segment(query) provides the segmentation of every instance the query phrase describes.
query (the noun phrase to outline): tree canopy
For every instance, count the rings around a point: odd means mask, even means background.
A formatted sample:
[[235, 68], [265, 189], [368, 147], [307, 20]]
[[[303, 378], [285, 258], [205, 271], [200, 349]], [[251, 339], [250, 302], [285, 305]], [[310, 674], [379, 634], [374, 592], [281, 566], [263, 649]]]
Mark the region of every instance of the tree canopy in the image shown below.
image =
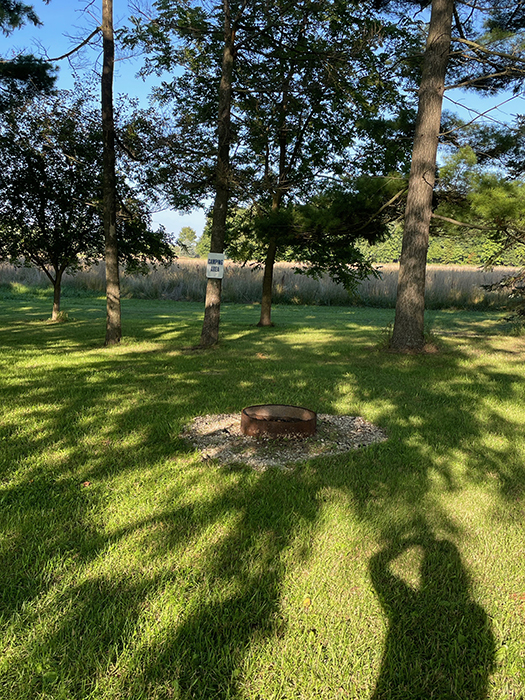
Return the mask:
[[406, 180], [400, 176], [382, 177], [362, 176], [341, 186], [332, 187], [312, 197], [305, 203], [286, 206], [275, 212], [259, 211], [256, 206], [232, 211], [228, 223], [227, 252], [232, 259], [244, 262], [255, 261], [262, 265], [266, 257], [268, 242], [277, 230], [281, 245], [277, 260], [298, 263], [296, 272], [318, 277], [326, 273], [351, 291], [362, 278], [374, 273], [371, 257], [364, 254], [359, 242], [373, 243], [386, 237], [390, 234], [389, 222], [400, 214], [399, 204], [406, 189]]
[[[55, 289], [53, 317], [59, 313], [61, 279], [65, 270], [74, 271], [87, 264], [98, 261], [103, 257], [104, 243], [102, 220], [102, 135], [98, 115], [86, 98], [62, 91], [55, 97], [41, 98], [22, 108], [17, 108], [3, 114], [0, 121], [0, 155], [3, 166], [0, 172], [0, 259], [38, 267], [44, 271]], [[120, 243], [120, 261], [131, 270], [145, 270], [151, 260], [170, 261], [174, 256], [163, 230], [151, 231], [148, 211], [144, 202], [136, 198], [125, 178], [121, 175], [118, 184], [118, 235]]]
[[[372, 3], [303, 0], [293, 3], [283, 0], [273, 3], [228, 3], [230, 15], [236, 22], [233, 71], [231, 81], [231, 154], [228, 179], [229, 206], [257, 208], [257, 217], [274, 221], [278, 209], [306, 203], [313, 194], [325, 192], [328, 182], [356, 176], [361, 172], [383, 172], [405, 166], [411, 119], [411, 93], [404, 89], [413, 69], [404, 59], [421, 42], [418, 33], [409, 31], [411, 19], [390, 21], [375, 11]], [[214, 164], [217, 156], [216, 127], [217, 89], [219, 85], [223, 11], [220, 3], [158, 3], [156, 16], [148, 22], [135, 18], [135, 33], [127, 38], [134, 44], [140, 43], [147, 52], [146, 71], [172, 70], [174, 76], [154, 90], [154, 96], [174, 111], [170, 123], [156, 124], [157, 134], [151, 141], [161, 165], [154, 176], [173, 206], [190, 206], [214, 192], [218, 182]], [[268, 246], [261, 319], [270, 305], [271, 273], [277, 248], [285, 244], [274, 237], [264, 238]]]
[[[139, 178], [148, 192], [181, 212], [214, 200], [211, 248], [219, 253], [227, 243], [230, 256], [265, 264], [261, 326], [270, 322], [272, 269], [275, 259], [295, 259], [315, 275], [326, 271], [347, 285], [371, 268], [356, 239], [374, 241], [385, 237], [388, 216], [398, 215], [410, 159], [409, 146], [414, 141], [406, 209], [400, 281], [398, 312], [414, 326], [393, 329], [399, 346], [419, 348], [423, 340], [424, 276], [430, 230], [449, 231], [454, 224], [467, 233], [475, 230], [474, 216], [496, 247], [509, 249], [521, 239], [519, 213], [525, 127], [519, 117], [512, 132], [490, 127], [479, 129], [449, 118], [440, 133], [443, 94], [451, 88], [474, 88], [486, 93], [519, 88], [525, 75], [522, 45], [525, 17], [520, 8], [494, 0], [466, 3], [456, 0], [416, 1], [277, 0], [247, 3], [242, 0], [157, 0], [149, 13], [136, 10], [131, 28], [117, 35], [128, 45], [141, 46], [145, 56], [144, 72], [164, 76], [153, 90], [152, 108], [138, 113], [116, 140], [137, 158], [119, 182], [120, 229], [124, 230], [133, 218], [148, 218], [143, 201], [135, 193], [122, 194]], [[0, 25], [7, 34], [25, 22], [39, 23], [32, 6], [13, 0], [0, 0]], [[437, 144], [446, 143], [461, 150], [444, 165], [435, 189]], [[19, 77], [3, 91], [15, 110], [14, 94], [24, 95], [25, 78]], [[20, 56], [11, 61], [11, 71], [32, 58]], [[502, 172], [481, 167], [497, 158]], [[215, 280], [215, 307], [220, 301], [220, 283]], [[21, 187], [13, 165], [8, 177]], [[123, 203], [136, 214], [125, 219]], [[456, 179], [447, 181], [447, 167]], [[416, 96], [420, 114], [415, 121]], [[67, 200], [57, 206], [69, 209]]]
[[[483, 264], [487, 267], [497, 264], [506, 253], [514, 252], [517, 263], [525, 259], [525, 182], [523, 178], [512, 178], [485, 161], [480, 164], [473, 149], [466, 145], [455, 154], [448, 157], [440, 170], [438, 193], [441, 201], [433, 214], [433, 227], [446, 235], [480, 238], [485, 241]], [[495, 286], [509, 289], [513, 296], [525, 299], [525, 268], [508, 276]], [[525, 303], [521, 303], [518, 314], [525, 317]]]
[[[11, 58], [5, 57], [0, 57], [0, 109], [5, 109], [12, 101], [19, 101], [33, 96], [39, 92], [49, 92], [55, 84], [56, 76], [56, 69], [48, 62], [31, 54], [21, 54]], [[4, 35], [8, 35], [25, 24], [30, 23], [36, 26], [41, 23], [32, 6], [16, 0], [0, 0], [0, 29]]]

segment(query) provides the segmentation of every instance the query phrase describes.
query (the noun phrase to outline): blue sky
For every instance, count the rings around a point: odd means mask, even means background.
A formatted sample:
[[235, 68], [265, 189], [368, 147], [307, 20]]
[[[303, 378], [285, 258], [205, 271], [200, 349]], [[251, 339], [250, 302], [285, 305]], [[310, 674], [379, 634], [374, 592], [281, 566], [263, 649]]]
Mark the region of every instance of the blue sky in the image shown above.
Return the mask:
[[[24, 51], [53, 58], [63, 55], [79, 43], [78, 39], [87, 37], [95, 27], [101, 23], [101, 0], [53, 0], [48, 4], [38, 0], [32, 0], [33, 6], [42, 23], [40, 27], [29, 25], [12, 33], [8, 38], [3, 38], [1, 51], [3, 55]], [[140, 56], [130, 60], [119, 60], [117, 55], [114, 92], [125, 93], [137, 97], [146, 105], [150, 85], [155, 84], [155, 77], [145, 82], [136, 75], [141, 66]], [[153, 215], [154, 222], [165, 226], [167, 230], [176, 236], [183, 226], [190, 226], [200, 235], [203, 230], [205, 222], [205, 211], [196, 211], [188, 215], [181, 215], [177, 212], [167, 210]], [[84, 69], [75, 66], [76, 60], [71, 65], [67, 59], [59, 62], [60, 69], [58, 81], [58, 88], [69, 89], [75, 85], [75, 70], [81, 77], [94, 65], [100, 55], [100, 39], [95, 41], [95, 46], [83, 52]], [[122, 26], [130, 14], [127, 0], [114, 0], [114, 27]]]
[[[76, 46], [101, 24], [101, 0], [52, 0], [47, 4], [40, 0], [31, 0], [34, 8], [43, 25], [36, 27], [29, 24], [11, 34], [8, 38], [4, 38], [2, 53], [28, 51], [51, 59], [61, 56]], [[141, 79], [136, 79], [136, 74], [141, 65], [140, 55], [131, 60], [123, 60], [118, 55], [118, 46], [115, 73], [115, 90], [121, 92], [129, 92], [146, 100], [149, 85]], [[81, 52], [84, 65], [84, 70], [76, 57], [70, 62], [66, 59], [55, 64], [60, 67], [58, 87], [68, 89], [74, 86], [75, 70], [81, 75], [94, 66], [101, 53], [101, 38], [92, 39], [92, 45]], [[114, 24], [116, 28], [125, 25], [130, 12], [128, 8], [128, 0], [114, 0]]]
[[465, 120], [476, 119], [480, 113], [484, 115], [484, 120], [502, 124], [511, 123], [516, 115], [525, 113], [525, 91], [515, 96], [508, 92], [504, 92], [497, 95], [483, 98], [471, 91], [450, 90], [445, 92], [444, 109], [458, 114]]
[[[101, 0], [52, 0], [47, 5], [41, 0], [33, 0], [33, 6], [43, 24], [38, 27], [29, 24], [11, 34], [4, 42], [2, 53], [28, 51], [51, 59], [62, 55], [69, 51], [90, 34], [101, 22]], [[67, 59], [55, 63], [60, 67], [58, 87], [68, 89], [73, 87], [75, 78], [75, 70], [81, 75], [94, 65], [101, 52], [101, 39], [94, 38], [92, 48], [84, 49], [81, 55], [85, 65], [83, 71], [77, 57], [70, 63]], [[140, 57], [133, 60], [117, 60], [115, 76], [115, 89], [120, 92], [130, 91], [144, 99], [147, 94], [147, 85], [134, 77], [140, 66]], [[125, 24], [128, 13], [128, 0], [114, 0], [115, 27]]]
[[[3, 39], [2, 55], [27, 49], [36, 54], [54, 58], [72, 49], [81, 38], [85, 38], [101, 21], [101, 0], [52, 0], [47, 5], [41, 0], [33, 0], [33, 5], [42, 22], [40, 28], [30, 25], [12, 33], [10, 37]], [[509, 123], [517, 113], [525, 113], [525, 95], [509, 100], [511, 95], [507, 93], [484, 99], [472, 93], [454, 90], [446, 93], [444, 108], [457, 113], [465, 119], [474, 119], [478, 113], [491, 109], [486, 118], [502, 123]], [[115, 76], [115, 91], [135, 96], [146, 103], [150, 85], [154, 84], [156, 77], [146, 82], [136, 76], [141, 64], [140, 56], [132, 60], [117, 60]], [[205, 222], [205, 211], [198, 211], [183, 216], [171, 210], [154, 214], [154, 221], [163, 225], [171, 232], [176, 235], [183, 226], [192, 226], [200, 236]], [[91, 65], [91, 71], [100, 53], [100, 39], [94, 47], [85, 52], [84, 71], [71, 65], [67, 60], [61, 60], [58, 86], [62, 88], [73, 88], [76, 69], [81, 76]], [[130, 13], [127, 0], [114, 0], [114, 21], [116, 27], [124, 25]]]

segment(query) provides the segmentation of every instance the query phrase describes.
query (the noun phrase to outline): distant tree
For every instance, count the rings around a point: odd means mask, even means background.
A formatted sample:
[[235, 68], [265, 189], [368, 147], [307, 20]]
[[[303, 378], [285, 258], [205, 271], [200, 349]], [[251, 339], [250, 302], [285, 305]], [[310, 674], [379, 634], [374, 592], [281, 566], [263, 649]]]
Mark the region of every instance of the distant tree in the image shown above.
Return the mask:
[[[86, 99], [63, 92], [54, 97], [41, 98], [26, 106], [1, 115], [0, 123], [0, 260], [39, 267], [47, 276], [54, 288], [53, 319], [57, 318], [60, 308], [61, 281], [65, 271], [75, 271], [83, 266], [104, 259], [104, 237], [102, 209], [102, 134], [98, 114], [86, 104]], [[118, 215], [116, 225], [120, 248], [119, 261], [131, 270], [146, 270], [149, 260], [168, 262], [174, 257], [164, 231], [151, 232], [147, 208], [135, 195], [122, 177], [118, 183]]]
[[207, 221], [203, 232], [201, 236], [198, 240], [195, 247], [196, 253], [199, 258], [206, 258], [210, 250], [211, 232], [209, 221]]
[[[6, 109], [10, 103], [32, 97], [39, 92], [49, 92], [54, 85], [56, 79], [54, 67], [49, 63], [31, 54], [22, 54], [12, 58], [0, 57], [0, 109]], [[16, 0], [0, 0], [0, 30], [6, 36], [28, 22], [36, 26], [40, 25], [41, 23], [32, 6]]]
[[188, 257], [197, 257], [196, 247], [197, 241], [197, 235], [193, 228], [186, 226], [181, 229], [181, 230], [177, 239], [176, 244], [182, 255]]

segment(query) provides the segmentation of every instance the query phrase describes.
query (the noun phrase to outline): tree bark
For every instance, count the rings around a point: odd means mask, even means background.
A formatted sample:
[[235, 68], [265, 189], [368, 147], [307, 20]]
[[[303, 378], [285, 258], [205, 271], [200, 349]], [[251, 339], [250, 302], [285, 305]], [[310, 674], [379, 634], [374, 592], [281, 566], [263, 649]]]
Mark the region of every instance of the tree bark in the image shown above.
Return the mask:
[[[261, 327], [273, 326], [271, 319], [272, 302], [273, 280], [273, 274], [278, 245], [278, 236], [275, 231], [271, 237], [269, 243], [264, 267], [262, 291], [260, 320], [257, 325]], [[286, 143], [281, 144], [280, 173], [280, 182], [277, 191], [274, 193], [272, 205], [272, 213], [278, 213], [282, 199], [285, 180], [285, 165]]]
[[[213, 209], [210, 253], [223, 253], [226, 227], [226, 220], [230, 190], [230, 163], [229, 156], [231, 136], [231, 117], [232, 79], [235, 56], [235, 31], [231, 21], [229, 0], [224, 0], [224, 45], [219, 93], [218, 126], [218, 152], [216, 170], [216, 191]], [[218, 343], [219, 337], [220, 311], [222, 280], [218, 279], [208, 279], [206, 293], [204, 318], [200, 342], [200, 347], [208, 347]]]
[[102, 71], [101, 90], [103, 145], [103, 214], [105, 241], [106, 284], [107, 312], [105, 346], [119, 344], [122, 335], [121, 318], [120, 289], [116, 224], [116, 186], [115, 163], [115, 135], [113, 105], [114, 40], [113, 33], [113, 0], [102, 0], [103, 67]]
[[274, 234], [269, 242], [264, 269], [262, 290], [260, 319], [257, 325], [261, 327], [274, 325], [271, 320], [272, 299], [273, 277], [273, 272], [277, 249], [277, 236]]
[[394, 328], [390, 348], [397, 351], [421, 351], [424, 346], [424, 306], [426, 265], [438, 142], [440, 128], [445, 78], [451, 43], [451, 26], [455, 0], [433, 0], [430, 24], [424, 57], [414, 141], [405, 215], [405, 225], [400, 264]]
[[55, 321], [58, 319], [60, 311], [61, 295], [61, 282], [63, 274], [63, 270], [58, 269], [55, 273], [55, 278], [53, 281], [53, 304], [52, 315], [51, 320]]
[[[283, 196], [288, 184], [287, 147], [287, 134], [286, 123], [288, 96], [288, 81], [283, 93], [283, 98], [281, 104], [281, 122], [279, 132], [279, 178], [276, 191], [274, 192], [272, 204], [272, 213], [276, 214], [280, 208]], [[273, 283], [273, 274], [278, 245], [278, 234], [274, 231], [270, 239], [264, 266], [260, 319], [257, 325], [260, 327], [265, 327], [272, 326], [271, 316]], [[293, 164], [290, 161], [289, 166]]]

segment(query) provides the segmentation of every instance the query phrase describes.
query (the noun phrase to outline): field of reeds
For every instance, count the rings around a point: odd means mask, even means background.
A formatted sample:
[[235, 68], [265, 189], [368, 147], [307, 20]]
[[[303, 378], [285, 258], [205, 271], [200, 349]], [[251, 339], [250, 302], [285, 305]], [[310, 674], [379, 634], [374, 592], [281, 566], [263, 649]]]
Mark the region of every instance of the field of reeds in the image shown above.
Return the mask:
[[[371, 277], [360, 284], [355, 292], [350, 293], [326, 275], [317, 280], [295, 272], [296, 266], [290, 263], [278, 263], [275, 267], [273, 301], [277, 304], [340, 306], [362, 305], [389, 308], [395, 306], [398, 264], [386, 264], [378, 266], [381, 275], [376, 279]], [[454, 265], [427, 265], [426, 308], [503, 309], [509, 306], [508, 294], [487, 292], [482, 286], [495, 283], [517, 268], [499, 267], [486, 271], [478, 267]], [[174, 265], [151, 270], [147, 275], [123, 273], [121, 278], [122, 294], [126, 298], [164, 299], [176, 301], [204, 301], [206, 281], [206, 261], [201, 259], [180, 258]], [[241, 265], [227, 260], [223, 289], [223, 301], [227, 303], [256, 303], [260, 300], [262, 281], [262, 269], [252, 265]], [[43, 273], [33, 268], [17, 268], [3, 263], [0, 267], [0, 285], [4, 291], [17, 293], [30, 287], [44, 295], [49, 282]], [[85, 293], [103, 294], [105, 286], [104, 264], [100, 264], [72, 275], [65, 275], [63, 283], [63, 296], [76, 296]]]

